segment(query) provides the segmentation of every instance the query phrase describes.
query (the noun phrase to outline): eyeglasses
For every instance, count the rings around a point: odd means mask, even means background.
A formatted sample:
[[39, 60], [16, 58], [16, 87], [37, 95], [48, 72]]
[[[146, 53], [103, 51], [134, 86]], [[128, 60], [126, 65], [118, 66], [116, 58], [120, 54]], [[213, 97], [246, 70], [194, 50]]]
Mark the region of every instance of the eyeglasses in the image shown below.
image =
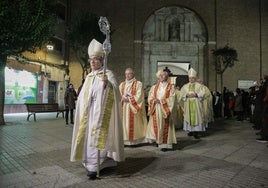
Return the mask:
[[103, 59], [98, 57], [92, 57], [94, 58], [90, 58], [89, 57], [88, 62], [94, 61], [92, 62], [100, 61]]

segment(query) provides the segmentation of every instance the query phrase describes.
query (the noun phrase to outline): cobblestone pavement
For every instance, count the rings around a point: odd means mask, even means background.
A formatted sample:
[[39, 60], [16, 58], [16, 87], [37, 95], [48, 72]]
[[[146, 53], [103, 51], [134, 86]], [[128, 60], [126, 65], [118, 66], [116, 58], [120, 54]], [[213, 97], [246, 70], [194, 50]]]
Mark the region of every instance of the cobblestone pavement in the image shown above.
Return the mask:
[[112, 187], [117, 188], [124, 187], [161, 188], [165, 187], [198, 188], [214, 188], [225, 187], [235, 188], [246, 187], [268, 187], [268, 151], [267, 144], [259, 143], [255, 141], [257, 137], [249, 122], [238, 122], [234, 120], [218, 120], [210, 126], [207, 135], [198, 140], [188, 136], [183, 130], [176, 131], [178, 143], [175, 147], [174, 151], [162, 152], [153, 145], [145, 145], [137, 147], [129, 147], [125, 148], [126, 161], [119, 163], [118, 167], [107, 169], [101, 171], [101, 179], [93, 181], [87, 178], [85, 169], [82, 167], [80, 162], [71, 163], [69, 160], [72, 131], [72, 126], [66, 126], [63, 118], [55, 118], [56, 114], [50, 113], [48, 114], [37, 114], [37, 121], [26, 121], [27, 114], [9, 114], [5, 115], [6, 125], [0, 127], [0, 187], [49, 187]]

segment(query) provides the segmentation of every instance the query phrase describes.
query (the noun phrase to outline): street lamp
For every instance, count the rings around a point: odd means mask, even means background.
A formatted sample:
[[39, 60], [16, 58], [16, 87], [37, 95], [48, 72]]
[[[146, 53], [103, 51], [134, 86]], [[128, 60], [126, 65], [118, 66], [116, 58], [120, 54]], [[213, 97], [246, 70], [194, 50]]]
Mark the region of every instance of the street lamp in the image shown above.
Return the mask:
[[54, 46], [52, 42], [50, 40], [46, 46], [48, 50], [53, 50], [54, 48]]

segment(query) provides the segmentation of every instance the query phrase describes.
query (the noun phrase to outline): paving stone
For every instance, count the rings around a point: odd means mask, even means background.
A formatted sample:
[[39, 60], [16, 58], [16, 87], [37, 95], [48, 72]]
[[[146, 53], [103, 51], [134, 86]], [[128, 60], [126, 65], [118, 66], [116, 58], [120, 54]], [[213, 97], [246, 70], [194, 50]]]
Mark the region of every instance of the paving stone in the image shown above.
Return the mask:
[[258, 143], [254, 140], [256, 139], [255, 131], [251, 129], [251, 124], [246, 121], [239, 123], [233, 120], [218, 120], [208, 128], [207, 135], [198, 140], [187, 136], [187, 133], [180, 129], [176, 133], [178, 144], [174, 146], [174, 151], [162, 152], [154, 144], [146, 144], [136, 147], [129, 147], [125, 148], [125, 152], [126, 160], [114, 168], [106, 169], [101, 172], [101, 180], [89, 181], [86, 175], [86, 171], [82, 166], [80, 162], [69, 162], [72, 132], [72, 127], [66, 127], [63, 119], [47, 114], [38, 114], [37, 122], [27, 122], [26, 119], [27, 114], [15, 114], [13, 115], [4, 115], [8, 125], [0, 127], [1, 140], [0, 147], [0, 187], [34, 187], [38, 188], [43, 187], [62, 187], [77, 188], [84, 187], [133, 188], [140, 187], [153, 188], [174, 187], [188, 188], [229, 187], [233, 188], [250, 187], [268, 187], [268, 156], [266, 144]]

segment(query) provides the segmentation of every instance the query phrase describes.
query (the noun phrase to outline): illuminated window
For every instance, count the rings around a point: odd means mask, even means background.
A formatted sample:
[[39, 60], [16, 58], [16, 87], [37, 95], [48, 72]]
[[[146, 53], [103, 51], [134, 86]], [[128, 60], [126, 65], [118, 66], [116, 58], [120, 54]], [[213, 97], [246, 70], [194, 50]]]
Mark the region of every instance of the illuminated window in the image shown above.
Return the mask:
[[5, 99], [4, 103], [7, 104], [17, 104], [32, 103], [36, 103], [37, 99], [37, 74], [34, 74], [27, 71], [21, 71], [13, 69], [7, 68], [6, 66], [5, 71]]

